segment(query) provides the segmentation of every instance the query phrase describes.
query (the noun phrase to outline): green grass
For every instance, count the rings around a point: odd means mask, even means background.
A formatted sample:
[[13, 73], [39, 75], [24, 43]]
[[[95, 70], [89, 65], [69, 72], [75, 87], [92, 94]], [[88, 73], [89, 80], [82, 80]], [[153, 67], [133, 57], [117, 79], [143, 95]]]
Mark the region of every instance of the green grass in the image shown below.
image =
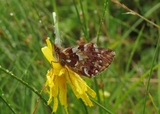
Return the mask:
[[[78, 40], [83, 37], [88, 42], [92, 42], [97, 43], [99, 47], [104, 47], [113, 49], [116, 53], [116, 57], [110, 67], [98, 76], [90, 79], [84, 78], [89, 86], [97, 92], [97, 99], [92, 99], [95, 107], [86, 107], [81, 100], [76, 98], [69, 86], [68, 87], [68, 107], [70, 114], [104, 114], [108, 113], [117, 114], [160, 114], [160, 79], [159, 44], [160, 34], [159, 29], [136, 15], [126, 14], [127, 11], [121, 7], [110, 1], [89, 1], [91, 0], [77, 1], [73, 0], [59, 1], [31, 0], [33, 1], [11, 0], [0, 0], [1, 7], [0, 8], [0, 114], [31, 114], [35, 108], [38, 97], [42, 97], [35, 114], [50, 114], [52, 109], [52, 105], [48, 106], [45, 104], [49, 98], [48, 94], [44, 92], [40, 95], [40, 93], [45, 83], [47, 70], [51, 67], [50, 65], [41, 52], [41, 48], [45, 46], [45, 38], [49, 36], [53, 44], [55, 38], [54, 29], [54, 24], [52, 16], [53, 11], [57, 12], [60, 33], [63, 41], [63, 46], [66, 47], [76, 45]], [[159, 16], [160, 4], [159, 0], [151, 1], [136, 1], [129, 2], [126, 0], [122, 2], [129, 8], [160, 26], [160, 20]], [[59, 104], [57, 114], [64, 114], [65, 112], [63, 107]], [[103, 92], [111, 94], [109, 96], [105, 96]]]

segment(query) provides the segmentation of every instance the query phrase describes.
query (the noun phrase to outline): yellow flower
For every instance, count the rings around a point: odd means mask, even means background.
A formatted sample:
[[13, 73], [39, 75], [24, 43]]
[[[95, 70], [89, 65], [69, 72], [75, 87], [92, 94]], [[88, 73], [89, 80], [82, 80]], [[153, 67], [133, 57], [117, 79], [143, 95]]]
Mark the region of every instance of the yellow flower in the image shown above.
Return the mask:
[[89, 95], [94, 98], [96, 95], [96, 94], [86, 83], [78, 74], [71, 70], [66, 66], [62, 66], [59, 62], [57, 62], [55, 57], [53, 55], [54, 51], [50, 42], [49, 39], [46, 40], [47, 44], [48, 45], [42, 48], [42, 51], [44, 55], [51, 64], [52, 68], [49, 70], [48, 71], [46, 75], [47, 79], [46, 84], [47, 90], [50, 96], [49, 100], [48, 101], [48, 106], [52, 101], [54, 98], [53, 112], [56, 112], [58, 107], [58, 95], [59, 97], [60, 104], [64, 106], [66, 113], [68, 113], [67, 106], [68, 106], [67, 101], [67, 88], [66, 83], [68, 83], [71, 87], [73, 91], [77, 98], [81, 98], [83, 102], [84, 102], [86, 106], [93, 106], [93, 104], [89, 98], [88, 94]]

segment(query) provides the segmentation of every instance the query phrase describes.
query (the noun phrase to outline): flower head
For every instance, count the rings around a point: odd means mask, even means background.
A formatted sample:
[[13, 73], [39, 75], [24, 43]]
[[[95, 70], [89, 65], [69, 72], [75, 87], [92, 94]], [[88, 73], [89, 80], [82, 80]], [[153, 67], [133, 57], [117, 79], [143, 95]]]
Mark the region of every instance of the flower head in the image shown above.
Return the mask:
[[53, 112], [56, 112], [58, 107], [58, 96], [59, 98], [60, 104], [64, 106], [66, 113], [68, 113], [67, 106], [68, 106], [67, 101], [67, 88], [66, 84], [68, 83], [71, 87], [73, 91], [77, 98], [81, 98], [83, 102], [84, 102], [86, 106], [93, 106], [93, 104], [89, 98], [88, 94], [89, 95], [92, 97], [95, 97], [96, 95], [96, 94], [86, 83], [78, 74], [71, 70], [66, 66], [62, 66], [56, 59], [53, 55], [54, 51], [50, 42], [48, 38], [46, 41], [47, 42], [47, 46], [43, 47], [42, 50], [42, 51], [44, 55], [51, 64], [52, 68], [49, 70], [48, 71], [46, 75], [47, 79], [46, 84], [47, 90], [50, 96], [49, 100], [48, 101], [48, 106], [54, 99]]

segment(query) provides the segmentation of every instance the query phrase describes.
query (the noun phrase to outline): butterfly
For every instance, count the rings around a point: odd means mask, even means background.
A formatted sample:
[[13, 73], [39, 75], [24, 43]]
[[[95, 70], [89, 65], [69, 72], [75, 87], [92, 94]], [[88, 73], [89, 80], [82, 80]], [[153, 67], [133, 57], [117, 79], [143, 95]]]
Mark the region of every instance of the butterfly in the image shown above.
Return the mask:
[[67, 67], [78, 74], [82, 76], [85, 76], [90, 78], [100, 73], [106, 69], [112, 62], [115, 55], [115, 52], [109, 49], [105, 48], [101, 48], [97, 47], [97, 45], [93, 43], [85, 43], [87, 44], [83, 44], [71, 47], [65, 48], [60, 47], [54, 44], [54, 53], [59, 63], [64, 66], [66, 65]]

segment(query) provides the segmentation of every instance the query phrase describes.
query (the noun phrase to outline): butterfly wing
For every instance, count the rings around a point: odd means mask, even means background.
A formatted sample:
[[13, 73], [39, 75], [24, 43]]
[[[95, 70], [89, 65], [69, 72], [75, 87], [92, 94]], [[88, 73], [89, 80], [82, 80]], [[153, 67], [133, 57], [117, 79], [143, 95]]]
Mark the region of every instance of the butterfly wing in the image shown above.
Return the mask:
[[66, 66], [67, 66], [72, 70], [80, 75], [87, 76], [87, 77], [91, 77], [98, 74], [99, 73], [106, 69], [111, 63], [112, 62], [115, 55], [115, 52], [109, 49], [103, 48], [99, 48], [93, 43], [89, 43], [85, 44], [73, 47], [66, 48], [63, 50], [60, 58], [63, 59], [64, 62]]

